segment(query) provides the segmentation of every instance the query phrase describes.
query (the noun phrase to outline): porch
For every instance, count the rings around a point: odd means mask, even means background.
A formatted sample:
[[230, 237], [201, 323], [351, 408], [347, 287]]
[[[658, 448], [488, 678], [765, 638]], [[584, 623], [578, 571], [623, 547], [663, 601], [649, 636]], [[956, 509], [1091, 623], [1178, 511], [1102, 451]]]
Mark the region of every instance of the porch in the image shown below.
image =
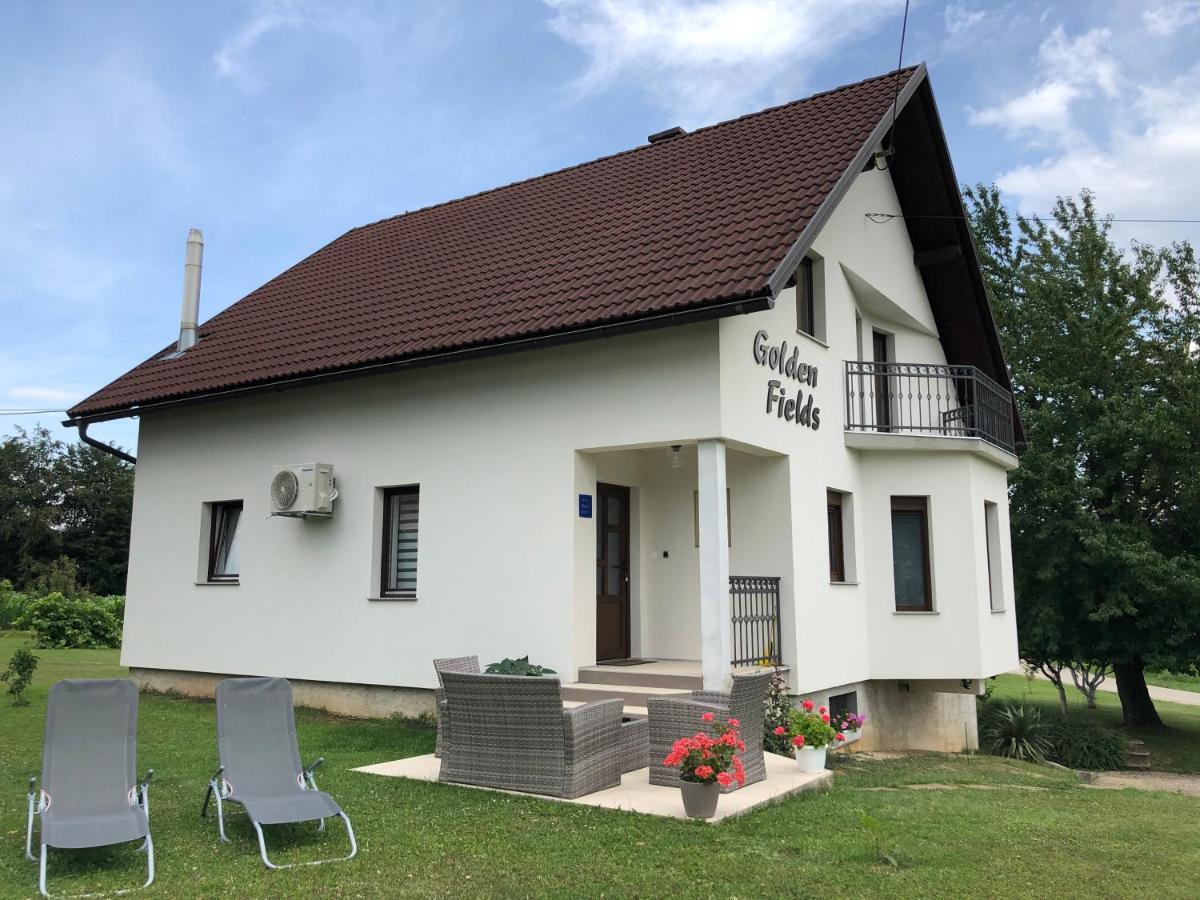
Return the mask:
[[788, 457], [750, 446], [727, 447], [721, 440], [588, 450], [576, 453], [580, 509], [576, 548], [575, 663], [584, 700], [602, 696], [605, 684], [683, 689], [724, 689], [734, 668], [781, 665], [790, 655], [792, 547]]

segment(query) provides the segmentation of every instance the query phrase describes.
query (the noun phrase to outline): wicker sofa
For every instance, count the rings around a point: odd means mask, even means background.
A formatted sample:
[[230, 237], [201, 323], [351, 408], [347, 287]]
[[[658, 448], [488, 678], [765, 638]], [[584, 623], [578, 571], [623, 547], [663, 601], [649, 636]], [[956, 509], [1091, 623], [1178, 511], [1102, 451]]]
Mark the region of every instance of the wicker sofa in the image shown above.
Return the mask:
[[[478, 656], [465, 656], [461, 657], [440, 658], [432, 660], [439, 681], [439, 685], [443, 685], [442, 676], [443, 672], [456, 672], [477, 673], [481, 672], [480, 664]], [[435, 757], [441, 757], [444, 734], [443, 722], [446, 702], [445, 686], [439, 686], [435, 691], [435, 712], [437, 727], [436, 736]]]
[[574, 798], [619, 785], [622, 773], [621, 728], [623, 703], [619, 700], [601, 700], [564, 711], [558, 678], [507, 676], [445, 671], [441, 675], [447, 701], [442, 710], [445, 720], [439, 781]]
[[[738, 754], [744, 766], [747, 784], [764, 780], [766, 776], [763, 754], [763, 737], [764, 706], [772, 676], [770, 672], [734, 676], [730, 693], [694, 691], [689, 694], [650, 697], [647, 703], [650, 733], [650, 783], [663, 786], [679, 786], [678, 770], [665, 766], [662, 762], [678, 739], [707, 729], [701, 715], [711, 711], [718, 720], [737, 718], [740, 723], [739, 732], [746, 745], [746, 750]], [[735, 785], [723, 791], [735, 790]]]

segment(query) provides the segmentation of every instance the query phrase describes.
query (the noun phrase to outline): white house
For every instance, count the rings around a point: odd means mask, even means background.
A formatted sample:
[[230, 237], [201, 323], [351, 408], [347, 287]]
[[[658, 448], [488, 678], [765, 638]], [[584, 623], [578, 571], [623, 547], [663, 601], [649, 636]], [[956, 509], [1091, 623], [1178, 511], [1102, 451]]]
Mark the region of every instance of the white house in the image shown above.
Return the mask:
[[[1017, 664], [1006, 483], [1022, 433], [926, 72], [922, 65], [690, 133], [672, 128], [631, 151], [352, 230], [195, 329], [201, 245], [192, 237], [181, 339], [69, 411], [82, 433], [94, 421], [137, 415], [140, 425], [123, 661], [143, 683], [201, 692], [220, 674], [262, 674], [292, 678], [303, 701], [357, 714], [432, 709], [433, 657], [476, 654], [485, 662], [523, 654], [558, 671], [577, 699], [617, 690], [635, 707], [645, 693], [669, 685], [721, 685], [736, 666], [784, 664], [794, 692], [869, 712], [871, 745], [957, 750], [976, 741], [973, 697], [985, 679]], [[308, 516], [271, 515], [288, 490]], [[631, 659], [680, 661], [661, 666], [597, 666]], [[276, 482], [279, 467], [298, 467], [299, 485]]]

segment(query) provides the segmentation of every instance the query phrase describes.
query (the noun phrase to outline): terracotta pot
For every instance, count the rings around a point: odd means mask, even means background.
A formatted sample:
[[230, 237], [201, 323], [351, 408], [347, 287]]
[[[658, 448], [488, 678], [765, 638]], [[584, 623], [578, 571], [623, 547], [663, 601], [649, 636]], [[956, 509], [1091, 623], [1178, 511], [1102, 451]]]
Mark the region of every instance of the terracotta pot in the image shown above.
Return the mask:
[[720, 794], [719, 784], [715, 783], [703, 783], [681, 782], [681, 792], [685, 813], [689, 818], [698, 819], [711, 819], [715, 814]]
[[806, 746], [795, 750], [795, 757], [801, 771], [807, 773], [819, 773], [825, 769], [827, 747], [813, 748]]

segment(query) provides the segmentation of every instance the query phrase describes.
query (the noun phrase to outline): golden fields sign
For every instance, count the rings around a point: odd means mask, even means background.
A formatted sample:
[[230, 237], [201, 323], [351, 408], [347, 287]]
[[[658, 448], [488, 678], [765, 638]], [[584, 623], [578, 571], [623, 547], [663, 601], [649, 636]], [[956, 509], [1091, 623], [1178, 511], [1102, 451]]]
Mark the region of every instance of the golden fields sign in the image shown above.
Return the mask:
[[[765, 410], [768, 415], [773, 414], [778, 418], [817, 430], [820, 424], [820, 409], [814, 405], [814, 397], [810, 390], [817, 386], [818, 368], [800, 360], [798, 347], [789, 348], [786, 340], [778, 345], [770, 345], [767, 331], [761, 330], [754, 336], [753, 353], [756, 363], [778, 373], [782, 379], [771, 379], [767, 382]], [[807, 395], [803, 388], [810, 389]], [[789, 383], [785, 385], [783, 379], [787, 379]]]

